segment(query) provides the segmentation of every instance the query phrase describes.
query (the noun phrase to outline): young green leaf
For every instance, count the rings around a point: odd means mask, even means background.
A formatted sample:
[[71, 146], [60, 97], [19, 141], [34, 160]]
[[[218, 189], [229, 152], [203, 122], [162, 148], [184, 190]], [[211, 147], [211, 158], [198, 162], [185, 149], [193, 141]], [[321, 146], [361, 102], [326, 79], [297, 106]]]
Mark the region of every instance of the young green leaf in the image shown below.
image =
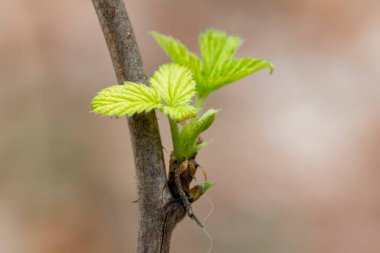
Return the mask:
[[179, 135], [179, 139], [178, 148], [179, 152], [183, 157], [188, 158], [192, 157], [196, 153], [203, 147], [207, 146], [208, 142], [197, 143], [199, 135], [208, 129], [214, 121], [218, 111], [214, 109], [210, 109], [199, 118], [195, 118], [183, 125], [182, 130]]
[[200, 35], [199, 41], [202, 60], [192, 53], [181, 43], [173, 38], [156, 33], [151, 34], [174, 62], [187, 67], [191, 69], [196, 83], [196, 87], [199, 98], [203, 100], [212, 92], [222, 87], [257, 71], [267, 68], [273, 71], [273, 65], [270, 61], [252, 58], [234, 58], [237, 50], [242, 43], [241, 38], [236, 36], [228, 36], [225, 32], [214, 29], [209, 29]]
[[195, 115], [197, 111], [190, 103], [196, 91], [195, 88], [195, 83], [192, 77], [191, 71], [187, 68], [183, 66], [176, 64], [167, 64], [160, 67], [154, 74], [150, 79], [151, 87], [156, 90], [159, 95], [164, 101], [167, 105], [162, 108], [162, 111], [166, 114], [172, 119], [177, 121], [181, 121]]
[[200, 185], [201, 187], [203, 192], [205, 192], [214, 186], [214, 184], [210, 182], [207, 181], [205, 182]]
[[199, 69], [200, 61], [200, 60], [197, 55], [188, 50], [186, 46], [180, 42], [180, 41], [173, 38], [172, 37], [163, 35], [157, 32], [151, 32], [151, 34], [156, 41], [170, 58], [173, 62], [187, 67], [191, 69], [192, 70]]
[[273, 68], [273, 65], [270, 61], [252, 58], [234, 58], [235, 53], [242, 43], [242, 41], [239, 37], [233, 36], [229, 36], [222, 31], [211, 29], [201, 34], [200, 39], [200, 46], [203, 62], [201, 74], [200, 76], [194, 75], [198, 77], [197, 84], [198, 93], [200, 97], [207, 97], [212, 92], [224, 86], [262, 69], [269, 68], [272, 72]]
[[161, 108], [162, 106], [161, 100], [156, 91], [150, 87], [143, 84], [138, 84], [131, 82], [125, 82], [124, 85], [116, 85], [106, 88], [102, 90], [93, 98], [92, 103], [92, 110], [94, 113], [101, 114], [108, 116], [114, 116], [118, 117], [126, 115], [131, 116], [136, 113], [147, 112], [151, 111], [152, 109]]
[[227, 36], [227, 34], [219, 30], [209, 29], [200, 35], [200, 39], [199, 40], [201, 53], [203, 61], [203, 72], [213, 73], [218, 65], [222, 64], [230, 60], [235, 54], [242, 42], [241, 38], [234, 36]]
[[270, 61], [252, 58], [237, 58], [230, 60], [226, 61], [217, 65], [213, 71], [208, 74], [206, 74], [202, 77], [203, 79], [202, 84], [199, 88], [199, 92], [201, 97], [206, 97], [212, 92], [224, 86], [240, 79], [253, 73], [266, 68], [270, 69], [271, 73], [273, 70], [273, 65]]
[[216, 115], [219, 111], [220, 110], [210, 109], [207, 111], [206, 111], [196, 123], [195, 127], [195, 131], [198, 135], [205, 131], [211, 126], [215, 119]]
[[195, 93], [195, 83], [193, 80], [191, 71], [187, 68], [176, 64], [165, 64], [160, 67], [154, 74], [150, 79], [151, 87], [155, 89], [163, 100], [170, 106], [176, 106], [190, 103], [191, 100]]

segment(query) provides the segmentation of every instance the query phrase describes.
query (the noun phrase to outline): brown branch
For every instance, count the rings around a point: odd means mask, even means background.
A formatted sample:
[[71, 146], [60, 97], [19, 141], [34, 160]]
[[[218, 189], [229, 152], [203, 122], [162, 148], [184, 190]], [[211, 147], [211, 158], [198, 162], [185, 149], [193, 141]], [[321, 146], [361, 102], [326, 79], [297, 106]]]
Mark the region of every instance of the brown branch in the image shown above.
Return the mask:
[[[158, 125], [155, 113], [137, 115], [128, 119], [130, 133], [134, 156], [138, 193], [138, 200], [139, 212], [137, 253], [169, 253], [170, 240], [172, 232], [175, 226], [185, 215], [185, 208], [178, 202], [174, 201], [168, 187], [161, 141]], [[125, 81], [130, 81], [147, 84], [147, 78], [144, 72], [141, 57], [133, 31], [124, 4], [122, 0], [92, 0], [94, 6], [110, 53], [119, 84]]]

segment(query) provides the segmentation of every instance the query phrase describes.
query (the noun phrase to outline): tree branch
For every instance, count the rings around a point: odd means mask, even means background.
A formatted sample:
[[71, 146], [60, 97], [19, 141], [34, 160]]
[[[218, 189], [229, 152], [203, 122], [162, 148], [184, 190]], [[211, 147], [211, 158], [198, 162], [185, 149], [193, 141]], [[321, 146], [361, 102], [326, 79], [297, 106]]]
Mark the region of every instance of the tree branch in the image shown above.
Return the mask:
[[[181, 203], [174, 201], [168, 187], [161, 141], [157, 120], [154, 111], [147, 114], [142, 114], [131, 117], [128, 120], [129, 127], [134, 156], [137, 183], [139, 212], [137, 253], [169, 253], [170, 240], [172, 232], [175, 226], [185, 215], [185, 210]], [[110, 53], [119, 84], [125, 81], [130, 81], [147, 84], [147, 78], [144, 72], [141, 57], [135, 37], [124, 4], [122, 0], [92, 0], [94, 6]]]

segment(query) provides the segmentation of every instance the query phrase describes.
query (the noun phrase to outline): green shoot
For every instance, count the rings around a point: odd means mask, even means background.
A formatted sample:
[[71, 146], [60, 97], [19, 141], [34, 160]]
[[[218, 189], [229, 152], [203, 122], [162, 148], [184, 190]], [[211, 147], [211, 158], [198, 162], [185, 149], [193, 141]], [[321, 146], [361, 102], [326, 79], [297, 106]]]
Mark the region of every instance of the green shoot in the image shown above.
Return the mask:
[[235, 55], [243, 40], [236, 36], [230, 36], [221, 30], [209, 29], [200, 35], [199, 42], [201, 57], [189, 51], [187, 47], [179, 41], [171, 37], [160, 34], [156, 32], [151, 32], [154, 38], [174, 63], [162, 65], [153, 75], [149, 81], [150, 86], [126, 81], [123, 85], [115, 85], [101, 90], [92, 101], [92, 109], [94, 113], [117, 117], [124, 116], [132, 116], [138, 113], [146, 113], [152, 110], [157, 110], [162, 112], [168, 117], [171, 131], [173, 146], [173, 153], [176, 159], [183, 160], [194, 158], [200, 149], [207, 146], [207, 142], [201, 140], [200, 135], [210, 127], [214, 121], [218, 110], [210, 109], [202, 114], [204, 102], [211, 93], [246, 76], [263, 69], [268, 68], [272, 73], [274, 64], [267, 60], [252, 58], [236, 58]]

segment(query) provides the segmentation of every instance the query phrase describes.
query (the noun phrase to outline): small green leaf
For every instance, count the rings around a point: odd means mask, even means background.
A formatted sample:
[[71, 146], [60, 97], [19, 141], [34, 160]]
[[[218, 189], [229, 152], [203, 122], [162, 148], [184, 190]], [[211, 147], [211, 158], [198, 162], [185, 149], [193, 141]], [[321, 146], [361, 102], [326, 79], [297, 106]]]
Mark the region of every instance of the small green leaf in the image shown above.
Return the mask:
[[199, 136], [200, 134], [208, 129], [214, 121], [218, 110], [212, 109], [210, 109], [204, 113], [195, 123], [193, 127], [193, 131], [195, 135]]
[[210, 93], [224, 86], [262, 69], [269, 68], [272, 72], [273, 68], [273, 64], [270, 61], [252, 58], [234, 58], [235, 53], [242, 43], [242, 41], [239, 37], [233, 36], [228, 36], [225, 32], [212, 29], [201, 34], [200, 39], [200, 45], [203, 62], [201, 75], [195, 75], [197, 78], [197, 89], [200, 97], [203, 98], [207, 97]]
[[161, 99], [160, 98], [155, 90], [143, 84], [138, 84], [131, 82], [125, 82], [124, 85], [116, 85], [106, 88], [102, 90], [93, 98], [92, 103], [92, 110], [94, 113], [101, 114], [108, 116], [114, 116], [118, 117], [126, 115], [131, 116], [136, 113], [147, 112], [151, 111], [153, 109], [162, 107]]
[[204, 141], [201, 143], [197, 143], [199, 135], [208, 129], [214, 121], [218, 111], [214, 109], [210, 109], [199, 118], [195, 118], [183, 125], [182, 130], [179, 135], [179, 139], [178, 148], [179, 152], [183, 157], [188, 158], [192, 157], [196, 153], [202, 148], [208, 145], [208, 143]]
[[192, 70], [198, 69], [200, 64], [200, 61], [197, 55], [188, 50], [186, 46], [180, 42], [180, 41], [173, 38], [172, 37], [163, 35], [157, 32], [151, 32], [151, 34], [156, 41], [170, 58], [175, 63], [185, 66], [189, 67]]
[[230, 60], [235, 54], [242, 42], [241, 38], [236, 36], [228, 36], [225, 32], [218, 30], [213, 29], [209, 29], [201, 34], [199, 39], [200, 47], [203, 63], [203, 72], [207, 72], [210, 73], [214, 72], [218, 65]]
[[208, 181], [205, 182], [201, 184], [200, 183], [200, 187], [201, 187], [203, 192], [205, 192], [214, 186], [214, 184]]
[[206, 96], [215, 90], [260, 70], [267, 68], [272, 72], [274, 67], [270, 61], [253, 58], [234, 58], [236, 59], [229, 60], [217, 65], [215, 69], [208, 75], [204, 75], [203, 78], [201, 96]]
[[191, 120], [183, 126], [181, 133], [184, 137], [184, 139], [187, 139], [196, 140], [200, 134], [208, 129], [214, 121], [218, 110], [212, 109], [210, 109], [204, 113], [200, 118]]
[[195, 83], [192, 77], [192, 73], [188, 68], [181, 66], [177, 64], [165, 64], [160, 67], [154, 74], [150, 79], [151, 87], [155, 89], [158, 93], [161, 98], [165, 101], [168, 106], [174, 107], [184, 105], [190, 103], [196, 91], [195, 88]]

